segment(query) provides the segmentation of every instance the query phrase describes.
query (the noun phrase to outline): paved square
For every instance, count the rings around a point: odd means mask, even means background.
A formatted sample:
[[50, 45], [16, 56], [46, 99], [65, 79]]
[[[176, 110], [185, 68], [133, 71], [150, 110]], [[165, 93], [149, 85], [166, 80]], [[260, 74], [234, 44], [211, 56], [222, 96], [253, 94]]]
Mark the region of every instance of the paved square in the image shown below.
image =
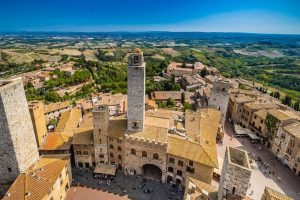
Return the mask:
[[[120, 171], [117, 172], [116, 177], [114, 181], [110, 181], [109, 186], [106, 180], [98, 179], [94, 178], [92, 170], [83, 170], [83, 175], [78, 175], [73, 171], [73, 185], [69, 191], [66, 200], [83, 200], [81, 199], [89, 200], [105, 200], [109, 199], [116, 200], [125, 200], [129, 199], [138, 200], [179, 200], [183, 199], [183, 192], [178, 190], [178, 188], [171, 187], [169, 184], [163, 184], [158, 181], [146, 179], [146, 180], [139, 176], [126, 176]], [[145, 186], [142, 188], [140, 188], [143, 182], [144, 180]], [[148, 189], [149, 193], [144, 191], [144, 189]]]

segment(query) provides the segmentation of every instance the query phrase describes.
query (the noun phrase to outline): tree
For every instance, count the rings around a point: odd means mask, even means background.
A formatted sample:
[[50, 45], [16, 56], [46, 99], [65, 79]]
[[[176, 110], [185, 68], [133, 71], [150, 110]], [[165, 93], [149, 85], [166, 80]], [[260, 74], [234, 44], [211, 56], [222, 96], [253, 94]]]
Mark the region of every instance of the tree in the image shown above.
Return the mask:
[[58, 122], [57, 119], [54, 118], [50, 120], [48, 124], [48, 126], [51, 125], [53, 125], [55, 128]]
[[286, 105], [291, 106], [292, 102], [292, 100], [290, 96], [286, 95], [284, 99], [283, 98], [282, 103]]
[[185, 102], [185, 93], [183, 91], [181, 94], [181, 103], [184, 104]]
[[61, 98], [58, 94], [57, 92], [53, 91], [48, 91], [50, 92], [46, 92], [45, 95], [45, 100], [51, 102], [58, 102], [62, 99]]
[[300, 104], [299, 100], [297, 100], [294, 105], [294, 110], [299, 111], [300, 109]]
[[204, 67], [200, 72], [200, 76], [203, 78], [208, 75], [208, 71], [206, 67]]
[[184, 111], [188, 109], [189, 110], [193, 109], [192, 108], [192, 105], [190, 103], [186, 102], [184, 104]]
[[176, 105], [175, 104], [174, 99], [170, 98], [167, 100], [167, 105], [168, 107], [172, 107]]

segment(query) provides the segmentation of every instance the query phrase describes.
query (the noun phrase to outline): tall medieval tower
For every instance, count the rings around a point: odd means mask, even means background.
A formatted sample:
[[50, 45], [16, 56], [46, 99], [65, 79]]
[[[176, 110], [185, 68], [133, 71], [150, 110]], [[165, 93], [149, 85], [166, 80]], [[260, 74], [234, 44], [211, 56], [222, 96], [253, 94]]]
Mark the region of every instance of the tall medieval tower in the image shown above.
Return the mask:
[[230, 147], [226, 148], [225, 156], [222, 169], [218, 192], [218, 200], [224, 200], [229, 199], [240, 200], [245, 199], [246, 195], [248, 189], [252, 171], [249, 160], [247, 152], [243, 150]]
[[10, 81], [1, 80], [0, 83], [0, 196], [4, 194], [10, 185], [21, 172], [26, 170], [34, 164], [39, 159], [39, 153], [32, 123], [24, 90], [22, 80], [17, 78], [16, 80]]
[[213, 107], [221, 112], [221, 122], [224, 127], [226, 116], [229, 99], [229, 90], [234, 87], [232, 83], [231, 84], [229, 80], [226, 79], [220, 78], [213, 83], [213, 86], [210, 91], [210, 96], [208, 101], [208, 105]]
[[94, 108], [92, 112], [93, 118], [93, 136], [94, 140], [95, 156], [95, 160], [96, 164], [103, 163], [107, 164], [108, 163], [107, 142], [107, 136], [109, 124], [109, 113], [108, 109], [109, 109], [107, 105], [102, 105]]
[[144, 129], [145, 107], [145, 64], [143, 54], [139, 49], [135, 49], [134, 53], [130, 53], [129, 60], [127, 71], [128, 76], [127, 80], [128, 84], [128, 101], [127, 122], [127, 130], [132, 131], [141, 131]]

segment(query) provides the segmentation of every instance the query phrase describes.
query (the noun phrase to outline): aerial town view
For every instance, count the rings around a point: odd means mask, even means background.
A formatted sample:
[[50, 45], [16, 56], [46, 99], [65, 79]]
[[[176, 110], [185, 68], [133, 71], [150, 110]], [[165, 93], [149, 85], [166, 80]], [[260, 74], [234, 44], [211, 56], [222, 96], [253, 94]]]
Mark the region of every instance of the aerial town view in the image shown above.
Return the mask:
[[295, 0], [251, 1], [226, 0], [180, 1], [136, 0], [107, 2], [92, 0], [39, 1], [3, 0], [0, 9], [0, 199], [5, 200], [300, 200], [300, 2]]

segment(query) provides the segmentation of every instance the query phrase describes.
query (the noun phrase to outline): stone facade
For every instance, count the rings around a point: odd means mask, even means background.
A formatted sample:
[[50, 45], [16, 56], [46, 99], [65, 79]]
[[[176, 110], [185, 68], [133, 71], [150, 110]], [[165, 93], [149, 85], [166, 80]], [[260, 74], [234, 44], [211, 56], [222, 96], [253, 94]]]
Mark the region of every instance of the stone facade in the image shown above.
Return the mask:
[[167, 144], [156, 142], [152, 142], [144, 140], [135, 139], [128, 137], [127, 137], [125, 141], [125, 161], [124, 166], [126, 170], [129, 174], [133, 174], [142, 175], [144, 172], [144, 167], [147, 165], [153, 165], [159, 168], [161, 172], [161, 181], [164, 182], [166, 181], [166, 174], [167, 148]]
[[185, 185], [186, 183], [186, 178], [188, 177], [192, 177], [198, 180], [200, 180], [204, 182], [204, 183], [211, 184], [213, 175], [213, 172], [214, 168], [212, 167], [207, 166], [200, 163], [194, 162], [188, 159], [179, 157], [174, 155], [168, 154], [167, 167], [167, 175], [166, 180], [167, 182], [178, 183]]
[[95, 149], [94, 149], [93, 145], [83, 145], [73, 144], [73, 149], [75, 162], [75, 166], [81, 168], [88, 168], [95, 167], [95, 152], [94, 154]]
[[127, 67], [128, 81], [127, 79], [128, 85], [128, 107], [127, 116], [128, 122], [127, 129], [129, 130], [133, 130], [140, 131], [144, 129], [145, 107], [145, 65], [146, 65], [144, 61], [143, 54], [139, 51], [141, 50], [136, 50], [136, 52], [131, 54], [129, 60], [128, 69]]
[[109, 123], [109, 115], [108, 106], [102, 105], [103, 106], [98, 106], [92, 110], [93, 118], [93, 133], [95, 152], [95, 160], [96, 164], [101, 163], [108, 163], [107, 144], [107, 135]]
[[43, 141], [47, 134], [47, 130], [45, 117], [44, 112], [44, 107], [43, 102], [39, 101], [32, 101], [30, 102], [29, 103], [29, 109], [31, 117], [37, 142], [38, 146], [40, 147]]
[[218, 196], [218, 200], [228, 199], [243, 200], [246, 195], [249, 185], [251, 174], [251, 168], [248, 157], [247, 152], [242, 150], [233, 148], [228, 146], [226, 149], [224, 161], [222, 170], [221, 177], [219, 184]]
[[0, 81], [0, 156], [0, 196], [7, 190], [9, 185], [13, 182], [20, 172], [24, 171], [36, 162], [39, 157], [38, 149], [29, 112], [22, 81], [18, 79], [11, 81]]
[[297, 175], [300, 176], [300, 123], [298, 122], [294, 122], [294, 123], [281, 127], [279, 127], [277, 134], [276, 132], [276, 137], [274, 137], [274, 141], [272, 145], [271, 150], [275, 155], [278, 158], [287, 166]]
[[233, 84], [228, 81], [221, 78], [218, 78], [213, 84], [213, 88], [211, 88], [210, 95], [208, 103], [208, 105], [213, 107], [221, 111], [221, 122], [223, 126], [225, 122], [227, 110], [229, 99], [229, 92], [230, 88], [233, 88]]

